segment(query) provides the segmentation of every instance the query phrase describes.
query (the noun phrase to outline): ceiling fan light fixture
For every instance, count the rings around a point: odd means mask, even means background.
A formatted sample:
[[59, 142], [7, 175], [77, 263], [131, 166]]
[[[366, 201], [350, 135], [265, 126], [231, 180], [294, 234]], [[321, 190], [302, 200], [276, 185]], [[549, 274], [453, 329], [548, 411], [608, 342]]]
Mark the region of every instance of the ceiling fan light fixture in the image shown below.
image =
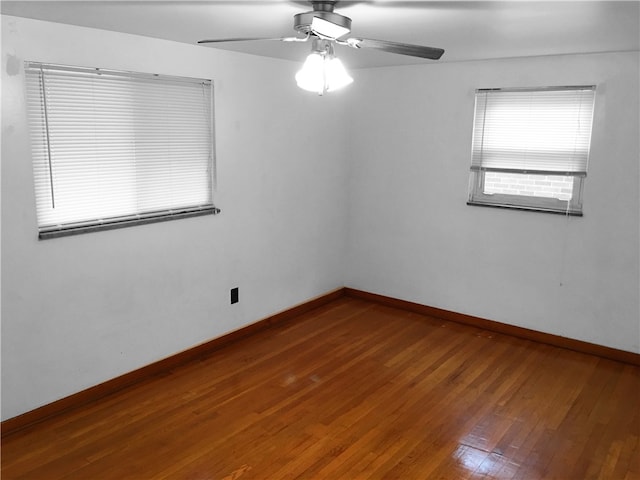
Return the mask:
[[349, 85], [353, 80], [340, 61], [334, 56], [334, 45], [336, 44], [356, 49], [369, 49], [427, 59], [438, 60], [444, 53], [444, 49], [384, 40], [361, 38], [343, 38], [351, 31], [352, 19], [333, 11], [338, 0], [309, 0], [314, 10], [293, 15], [293, 29], [301, 36], [276, 38], [260, 37], [241, 37], [221, 39], [200, 40], [199, 44], [231, 42], [262, 41], [267, 40], [287, 42], [305, 42], [312, 40], [312, 52], [295, 76], [297, 84], [302, 89], [318, 93], [320, 95]]
[[318, 16], [314, 16], [311, 23], [311, 31], [322, 38], [336, 39], [341, 37], [350, 32], [350, 28], [324, 19]]
[[337, 90], [346, 86], [353, 82], [353, 78], [349, 75], [341, 61], [333, 55], [333, 51], [330, 45], [324, 50], [314, 50], [307, 58], [301, 69], [297, 73], [295, 77], [297, 85], [302, 89], [323, 95], [325, 93]]

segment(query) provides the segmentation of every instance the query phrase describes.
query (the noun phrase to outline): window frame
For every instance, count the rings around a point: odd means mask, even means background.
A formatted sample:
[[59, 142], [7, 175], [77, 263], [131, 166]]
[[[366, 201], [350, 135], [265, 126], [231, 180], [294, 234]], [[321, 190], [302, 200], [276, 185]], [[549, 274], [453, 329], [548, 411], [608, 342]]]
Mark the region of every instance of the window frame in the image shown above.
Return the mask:
[[[163, 199], [158, 205], [161, 209], [147, 208], [156, 205], [150, 196], [145, 197], [144, 185], [138, 184], [140, 177], [128, 177], [125, 170], [122, 178], [133, 180], [134, 190], [130, 194], [135, 205], [120, 213], [112, 216], [97, 212], [92, 219], [79, 213], [77, 219], [68, 218], [55, 224], [50, 220], [43, 220], [38, 210], [38, 236], [40, 240], [166, 221], [220, 213], [220, 209], [215, 206], [213, 198], [216, 186], [215, 130], [214, 115], [214, 86], [212, 80], [196, 78], [104, 69], [99, 68], [71, 66], [25, 61], [25, 83], [40, 82], [37, 95], [33, 86], [27, 89], [28, 102], [27, 106], [29, 119], [28, 126], [32, 149], [34, 178], [34, 185], [36, 196], [44, 197], [44, 188], [42, 179], [36, 181], [36, 161], [48, 162], [51, 203], [55, 209], [54, 190], [60, 186], [54, 186], [54, 173], [52, 169], [56, 161], [52, 154], [55, 139], [49, 124], [51, 116], [50, 105], [47, 100], [45, 81], [45, 70], [50, 75], [77, 75], [77, 78], [86, 78], [88, 82], [97, 81], [101, 78], [117, 78], [132, 85], [132, 92], [139, 92], [141, 87], [147, 95], [145, 84], [155, 88], [162, 88], [175, 93], [186, 92], [181, 85], [196, 84], [202, 88], [204, 101], [198, 109], [202, 108], [203, 118], [193, 117], [195, 123], [189, 123], [185, 125], [198, 125], [201, 145], [209, 151], [206, 155], [202, 154], [198, 157], [188, 157], [187, 166], [199, 165], [207, 174], [206, 180], [199, 180], [197, 184], [200, 200], [190, 203], [189, 195], [174, 197], [168, 202]], [[147, 139], [137, 139], [138, 123], [132, 123], [133, 131], [129, 132], [136, 140], [130, 156], [121, 165], [126, 170], [128, 165], [135, 165], [142, 161], [153, 168], [164, 168], [167, 173], [150, 177], [153, 192], [157, 192], [169, 182], [173, 189], [179, 179], [174, 178], [174, 162], [186, 158], [182, 153], [174, 154], [167, 153], [144, 158], [138, 158], [140, 145]], [[179, 116], [185, 112], [195, 112], [195, 110], [184, 110], [184, 103], [179, 103], [178, 117], [169, 115], [160, 117], [164, 129], [171, 129], [178, 124]], [[109, 147], [106, 154], [96, 159], [90, 159], [88, 165], [95, 165], [101, 168], [108, 168], [110, 159], [118, 156], [119, 152], [110, 150]], [[115, 104], [123, 118], [135, 122], [136, 116], [145, 115], [132, 102], [129, 108], [123, 109]], [[153, 100], [151, 109], [171, 102]], [[105, 148], [98, 138], [90, 144], [94, 148]], [[149, 202], [142, 198], [149, 198], [152, 203], [145, 208], [140, 206], [140, 201]], [[98, 102], [108, 101], [108, 97], [101, 96], [91, 100]], [[59, 113], [66, 110], [63, 103], [57, 105]], [[82, 181], [82, 175], [73, 173], [75, 181]], [[152, 150], [163, 144], [154, 142], [150, 144]], [[143, 96], [141, 102], [150, 101], [151, 96]], [[186, 145], [193, 145], [190, 134]], [[70, 111], [76, 103], [68, 103]], [[90, 87], [92, 98], [95, 94], [93, 87]], [[119, 202], [119, 197], [115, 193], [114, 201]], [[97, 119], [101, 118], [99, 113], [94, 113]], [[69, 189], [77, 188], [75, 182]], [[74, 202], [82, 202], [81, 196]], [[45, 153], [36, 153], [38, 148]], [[71, 132], [82, 133], [76, 129]], [[38, 165], [39, 170], [43, 169], [42, 165]], [[124, 136], [122, 142], [129, 139]], [[177, 87], [183, 90], [172, 90]], [[38, 209], [43, 208], [37, 203]]]
[[[538, 87], [476, 89], [475, 95], [472, 148], [472, 167], [470, 172], [468, 201], [466, 205], [477, 206], [483, 206], [569, 215], [574, 216], [583, 216], [583, 197], [585, 173], [572, 175], [567, 173], [537, 170], [533, 169], [527, 170], [486, 168], [473, 168], [473, 154], [475, 146], [476, 124], [476, 116], [480, 113], [485, 114], [478, 111], [478, 94], [497, 91], [510, 92], [536, 92], [574, 90], [582, 90], [589, 89], [594, 92], [591, 117], [591, 123], [589, 133], [589, 145], [591, 144], [593, 121], [593, 115], [595, 104], [595, 85], [587, 85], [585, 86]], [[488, 171], [525, 175], [565, 175], [573, 178], [572, 198], [568, 200], [562, 200], [554, 197], [501, 193], [484, 193], [485, 174]]]

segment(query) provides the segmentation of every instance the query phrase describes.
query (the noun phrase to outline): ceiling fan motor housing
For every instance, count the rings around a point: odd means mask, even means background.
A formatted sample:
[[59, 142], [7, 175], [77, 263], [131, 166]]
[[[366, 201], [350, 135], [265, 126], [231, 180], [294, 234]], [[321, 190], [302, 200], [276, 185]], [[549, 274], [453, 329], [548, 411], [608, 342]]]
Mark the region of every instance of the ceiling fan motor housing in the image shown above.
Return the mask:
[[306, 12], [294, 15], [294, 30], [303, 34], [307, 34], [311, 32], [311, 25], [314, 17], [316, 17], [327, 21], [350, 30], [352, 22], [350, 18], [333, 12], [336, 1], [312, 1], [313, 11]]

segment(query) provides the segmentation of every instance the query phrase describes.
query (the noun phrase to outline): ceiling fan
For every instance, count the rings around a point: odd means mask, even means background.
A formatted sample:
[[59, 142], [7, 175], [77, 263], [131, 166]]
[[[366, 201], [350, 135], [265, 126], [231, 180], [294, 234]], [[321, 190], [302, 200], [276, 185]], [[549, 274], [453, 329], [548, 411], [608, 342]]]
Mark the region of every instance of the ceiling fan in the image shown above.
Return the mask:
[[352, 19], [333, 11], [338, 0], [310, 0], [313, 10], [294, 15], [293, 29], [303, 36], [274, 38], [246, 37], [200, 40], [198, 44], [269, 40], [287, 42], [303, 42], [312, 41], [312, 51], [302, 69], [296, 76], [296, 81], [301, 88], [322, 94], [349, 84], [353, 81], [334, 54], [334, 44], [341, 45], [357, 49], [366, 48], [392, 53], [435, 60], [439, 59], [444, 53], [444, 49], [382, 40], [354, 37], [344, 38], [351, 30]]

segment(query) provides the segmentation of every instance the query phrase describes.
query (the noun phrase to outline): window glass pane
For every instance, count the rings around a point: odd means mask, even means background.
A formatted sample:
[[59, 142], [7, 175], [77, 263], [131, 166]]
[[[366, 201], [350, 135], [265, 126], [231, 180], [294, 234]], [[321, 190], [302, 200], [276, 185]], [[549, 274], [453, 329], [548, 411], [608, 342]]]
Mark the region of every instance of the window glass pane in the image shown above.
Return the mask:
[[484, 194], [504, 194], [528, 196], [552, 198], [567, 201], [572, 198], [574, 180], [573, 176], [559, 175], [518, 174], [499, 172], [485, 172], [484, 177]]

